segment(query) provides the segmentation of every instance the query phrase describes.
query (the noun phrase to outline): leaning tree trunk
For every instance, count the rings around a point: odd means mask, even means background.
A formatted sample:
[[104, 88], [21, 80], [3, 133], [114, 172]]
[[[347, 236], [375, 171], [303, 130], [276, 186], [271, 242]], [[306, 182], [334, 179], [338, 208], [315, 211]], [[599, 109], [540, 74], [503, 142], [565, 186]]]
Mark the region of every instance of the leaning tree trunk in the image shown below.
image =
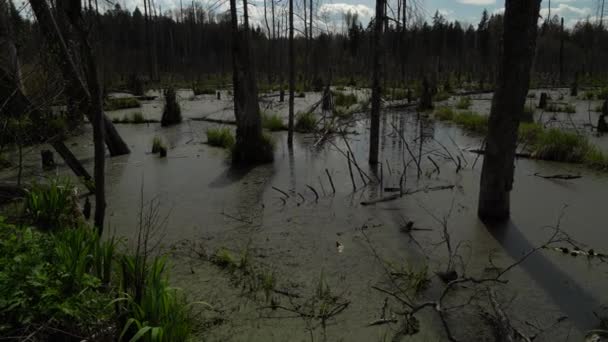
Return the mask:
[[384, 50], [383, 49], [383, 39], [382, 34], [384, 18], [385, 0], [376, 0], [376, 15], [374, 21], [374, 44], [375, 46], [373, 58], [373, 75], [372, 86], [371, 109], [370, 149], [369, 154], [369, 163], [373, 165], [377, 165], [379, 158], [379, 134], [382, 86], [381, 87], [383, 69], [382, 62]]
[[[68, 84], [76, 84], [78, 93], [69, 95], [78, 97], [77, 102], [82, 98], [86, 99], [87, 103], [91, 101], [91, 94], [86, 84], [80, 74], [79, 68], [75, 63], [68, 47], [60, 32], [57, 24], [47, 3], [43, 0], [30, 0], [30, 4], [38, 22], [41, 32], [62, 72], [63, 77]], [[105, 142], [111, 156], [121, 155], [130, 153], [128, 146], [120, 136], [110, 119], [105, 115], [102, 116], [105, 133]], [[89, 121], [93, 123], [94, 119], [91, 112], [87, 110], [85, 113]]]
[[235, 115], [237, 123], [236, 138], [236, 143], [232, 153], [233, 164], [242, 165], [270, 162], [273, 160], [273, 153], [271, 144], [263, 139], [257, 87], [249, 44], [249, 35], [246, 0], [244, 0], [245, 18], [243, 33], [239, 33], [236, 9], [236, 0], [230, 0], [230, 8], [233, 42], [233, 72]]
[[512, 188], [514, 173], [514, 163], [517, 135], [520, 119], [523, 113], [527, 93], [529, 89], [531, 67], [536, 45], [537, 25], [541, 0], [506, 0], [504, 23], [503, 50], [498, 71], [498, 77], [489, 120], [484, 160], [482, 169], [478, 211], [478, 215], [482, 220], [495, 221], [503, 221], [509, 219], [510, 209], [510, 192]]
[[295, 79], [295, 66], [294, 41], [293, 6], [293, 0], [289, 0], [289, 107], [288, 130], [288, 147], [292, 149], [293, 145], [294, 115]]
[[14, 42], [14, 33], [10, 22], [9, 7], [7, 0], [0, 0], [0, 100], [0, 117], [4, 115], [11, 115], [15, 116], [18, 113], [23, 113], [25, 109], [30, 106], [23, 93], [20, 66], [18, 58], [16, 46]]

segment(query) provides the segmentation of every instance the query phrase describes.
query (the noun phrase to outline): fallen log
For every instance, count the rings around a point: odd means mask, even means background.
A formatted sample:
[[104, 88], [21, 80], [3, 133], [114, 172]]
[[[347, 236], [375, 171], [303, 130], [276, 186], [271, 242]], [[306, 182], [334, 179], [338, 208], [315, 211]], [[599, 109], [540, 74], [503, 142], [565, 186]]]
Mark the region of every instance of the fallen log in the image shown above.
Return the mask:
[[236, 121], [234, 120], [229, 120], [215, 119], [203, 117], [201, 118], [191, 118], [191, 120], [196, 121], [201, 121], [215, 123], [231, 125], [236, 125]]
[[547, 176], [542, 175], [539, 173], [535, 173], [534, 176], [546, 179], [550, 179], [569, 180], [582, 178], [582, 176], [580, 175], [560, 174], [553, 175]]
[[[518, 152], [520, 153], [516, 153], [515, 155], [517, 158], [536, 159], [529, 153], [524, 153]], [[467, 150], [464, 150], [472, 153], [484, 155], [485, 154], [485, 150], [477, 149], [471, 149]]]
[[95, 191], [94, 187], [91, 181], [92, 177], [79, 161], [57, 136], [49, 141], [50, 144], [63, 159], [65, 162], [79, 179], [81, 179], [83, 183], [91, 193], [94, 193]]
[[440, 191], [440, 190], [453, 189], [455, 185], [441, 185], [443, 186], [428, 187], [412, 190], [407, 191], [402, 194], [401, 193], [388, 196], [372, 200], [366, 201], [362, 201], [360, 204], [364, 206], [395, 200], [402, 197], [404, 195], [410, 195], [421, 192]]

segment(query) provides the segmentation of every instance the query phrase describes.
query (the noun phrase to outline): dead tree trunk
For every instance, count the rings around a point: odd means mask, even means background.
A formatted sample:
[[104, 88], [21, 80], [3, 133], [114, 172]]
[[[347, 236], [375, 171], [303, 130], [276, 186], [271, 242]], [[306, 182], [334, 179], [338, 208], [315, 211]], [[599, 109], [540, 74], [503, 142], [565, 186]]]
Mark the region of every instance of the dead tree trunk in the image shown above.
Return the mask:
[[382, 63], [384, 50], [383, 49], [383, 39], [382, 35], [383, 31], [384, 13], [385, 7], [385, 0], [376, 0], [376, 13], [374, 21], [374, 44], [375, 46], [373, 58], [373, 75], [372, 86], [371, 109], [370, 147], [369, 156], [369, 163], [373, 165], [377, 165], [379, 158], [379, 134], [381, 102], [382, 86], [381, 87], [382, 77]]
[[[103, 231], [103, 225], [105, 213], [105, 150], [103, 145], [104, 137], [104, 116], [100, 85], [97, 73], [97, 67], [87, 35], [81, 14], [79, 1], [72, 1], [67, 15], [73, 28], [77, 31], [82, 49], [83, 67], [85, 73], [86, 83], [82, 78], [78, 68], [72, 59], [69, 49], [62, 37], [48, 4], [43, 0], [31, 0], [30, 4], [35, 14], [39, 24], [48, 43], [53, 49], [54, 55], [59, 59], [65, 79], [76, 80], [80, 86], [80, 90], [88, 103], [86, 113], [93, 126], [95, 148], [95, 184], [96, 202], [95, 223], [100, 235]], [[128, 153], [128, 147], [124, 146]]]
[[295, 69], [294, 40], [293, 11], [293, 0], [289, 0], [289, 68], [289, 107], [288, 130], [288, 147], [291, 148], [293, 147], [293, 140], [294, 118], [294, 107], [295, 85]]
[[[67, 83], [72, 83], [78, 85], [77, 89], [78, 93], [69, 96], [77, 97], [77, 102], [83, 98], [91, 102], [91, 94], [86, 84], [80, 74], [79, 69], [74, 61], [67, 45], [61, 34], [57, 24], [47, 3], [41, 0], [31, 0], [30, 4], [40, 27], [40, 30], [62, 72], [63, 77]], [[105, 142], [111, 156], [121, 155], [130, 153], [129, 147], [120, 136], [110, 119], [104, 115], [102, 116], [105, 133]], [[94, 119], [90, 111], [85, 112], [89, 121], [93, 122]]]
[[483, 220], [492, 221], [503, 221], [508, 219], [510, 214], [510, 193], [512, 189], [514, 173], [514, 162], [519, 121], [523, 112], [527, 93], [529, 89], [531, 67], [536, 45], [537, 25], [541, 0], [506, 0], [504, 21], [503, 50], [500, 61], [498, 77], [489, 120], [484, 160], [481, 177], [478, 212], [479, 217]]
[[243, 32], [239, 32], [236, 8], [236, 0], [230, 0], [230, 8], [233, 43], [233, 76], [235, 115], [237, 124], [236, 137], [236, 143], [232, 155], [234, 165], [242, 165], [271, 162], [274, 156], [271, 143], [263, 138], [260, 112], [258, 100], [258, 94], [249, 42], [249, 32], [246, 0], [243, 1], [245, 10], [244, 15], [245, 20]]

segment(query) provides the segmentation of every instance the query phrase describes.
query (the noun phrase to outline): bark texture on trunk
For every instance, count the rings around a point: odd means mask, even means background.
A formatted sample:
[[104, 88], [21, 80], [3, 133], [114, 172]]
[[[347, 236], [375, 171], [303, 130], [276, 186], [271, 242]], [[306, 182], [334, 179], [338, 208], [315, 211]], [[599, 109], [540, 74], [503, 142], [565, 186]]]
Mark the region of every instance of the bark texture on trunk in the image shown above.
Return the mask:
[[384, 50], [382, 33], [384, 20], [385, 0], [376, 0], [376, 15], [374, 21], [374, 44], [375, 46], [373, 58], [373, 75], [372, 86], [371, 109], [370, 147], [369, 156], [369, 163], [373, 165], [377, 164], [379, 159], [379, 134], [381, 102], [382, 86], [382, 74], [383, 70], [382, 63]]
[[289, 101], [288, 134], [288, 147], [292, 148], [293, 144], [294, 116], [294, 108], [295, 86], [295, 66], [294, 41], [293, 4], [293, 0], [289, 0]]
[[[242, 32], [239, 31], [236, 9], [236, 0], [230, 0], [231, 21], [233, 42], [233, 79], [235, 114], [237, 125], [235, 146], [232, 152], [232, 160], [235, 165], [246, 165], [269, 162], [273, 160], [273, 154], [272, 145], [262, 136], [262, 126], [258, 98], [258, 92], [255, 77], [252, 57], [249, 44], [249, 33], [247, 11], [245, 11], [245, 24]], [[247, 8], [246, 0], [244, 0], [244, 7]]]
[[[72, 57], [70, 50], [63, 37], [48, 5], [44, 0], [30, 0], [30, 4], [38, 22], [42, 34], [58, 64], [67, 83], [77, 85], [76, 89], [78, 93], [69, 95], [77, 98], [77, 102], [84, 98], [90, 103], [94, 101], [77, 65]], [[111, 156], [121, 155], [130, 153], [130, 149], [118, 133], [110, 119], [105, 114], [102, 117], [105, 134], [105, 141]], [[91, 124], [94, 120], [92, 112], [86, 109], [85, 113]]]
[[21, 71], [16, 47], [14, 41], [14, 34], [10, 20], [9, 11], [9, 6], [7, 0], [0, 0], [0, 100], [0, 115], [5, 114], [16, 116], [17, 114], [22, 113], [24, 108], [28, 108], [29, 102], [25, 98], [21, 78]]
[[478, 216], [485, 221], [504, 221], [508, 219], [510, 214], [510, 193], [512, 189], [514, 173], [514, 162], [516, 147], [517, 134], [525, 103], [527, 93], [529, 89], [531, 67], [536, 47], [537, 27], [541, 0], [507, 0], [505, 10], [503, 44], [495, 92], [493, 99], [489, 120], [484, 159], [482, 170], [478, 209]]

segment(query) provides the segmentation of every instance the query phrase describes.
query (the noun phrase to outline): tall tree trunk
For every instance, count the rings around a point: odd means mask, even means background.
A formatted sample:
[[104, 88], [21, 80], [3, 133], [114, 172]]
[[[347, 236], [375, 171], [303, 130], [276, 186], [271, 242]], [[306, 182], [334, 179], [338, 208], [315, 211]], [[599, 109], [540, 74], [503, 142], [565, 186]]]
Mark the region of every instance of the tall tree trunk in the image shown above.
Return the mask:
[[293, 145], [294, 115], [295, 77], [295, 72], [294, 37], [293, 14], [293, 0], [289, 0], [289, 107], [288, 130], [288, 147], [292, 149]]
[[249, 41], [249, 35], [247, 1], [243, 0], [244, 8], [244, 24], [243, 33], [239, 33], [236, 9], [236, 0], [230, 0], [230, 8], [233, 43], [233, 72], [235, 115], [237, 123], [236, 145], [233, 150], [232, 159], [234, 164], [242, 165], [271, 162], [274, 156], [271, 144], [263, 138], [260, 112], [258, 100], [258, 93]]
[[541, 0], [506, 0], [504, 20], [503, 47], [498, 70], [498, 77], [489, 120], [484, 159], [482, 170], [478, 210], [478, 215], [482, 220], [493, 221], [501, 221], [508, 220], [510, 213], [510, 193], [512, 189], [514, 173], [514, 162], [517, 136], [520, 119], [523, 113], [527, 93], [529, 89], [531, 67], [536, 47], [537, 23], [539, 16]]
[[369, 156], [369, 164], [376, 165], [379, 159], [379, 132], [382, 88], [381, 84], [383, 76], [383, 72], [382, 63], [384, 51], [383, 42], [383, 25], [385, 16], [384, 12], [385, 6], [385, 0], [376, 0], [376, 13], [374, 21], [374, 40], [373, 71], [371, 109], [370, 147]]
[[[84, 97], [87, 101], [91, 101], [91, 94], [80, 74], [79, 68], [75, 63], [68, 47], [60, 32], [57, 24], [47, 3], [43, 0], [30, 0], [30, 4], [40, 27], [41, 32], [60, 68], [64, 79], [68, 82], [72, 82], [78, 85], [78, 94], [79, 100]], [[121, 155], [130, 153], [129, 148], [119, 134], [111, 121], [107, 116], [103, 115], [103, 122], [105, 133], [105, 142], [111, 156]], [[94, 121], [91, 111], [84, 111], [90, 122]]]
[[8, 0], [0, 0], [0, 100], [0, 117], [3, 115], [16, 115], [23, 112], [29, 107], [29, 102], [25, 99], [21, 76], [21, 72], [17, 49], [14, 40], [14, 32], [10, 21]]

